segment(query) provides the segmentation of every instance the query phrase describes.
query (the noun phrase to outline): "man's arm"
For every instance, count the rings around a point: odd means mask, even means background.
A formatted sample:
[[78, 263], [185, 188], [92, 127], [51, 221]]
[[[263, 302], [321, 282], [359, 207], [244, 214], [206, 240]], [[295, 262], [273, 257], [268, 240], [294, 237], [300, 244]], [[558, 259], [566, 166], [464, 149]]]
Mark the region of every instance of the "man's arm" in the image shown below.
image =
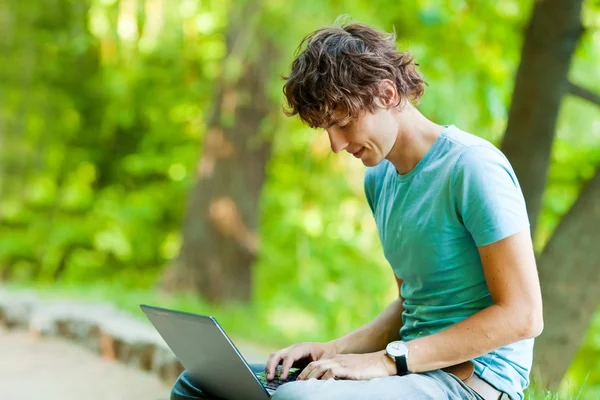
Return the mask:
[[369, 323], [358, 329], [342, 337], [332, 341], [338, 354], [359, 354], [375, 352], [384, 349], [388, 343], [395, 340], [400, 340], [399, 332], [402, 325], [403, 300], [401, 296], [401, 286], [403, 281], [396, 277], [398, 287], [399, 295], [392, 303], [373, 320]]
[[446, 367], [472, 359], [504, 346], [521, 340], [538, 336], [543, 330], [542, 298], [529, 229], [525, 229], [521, 232], [491, 244], [479, 247], [479, 251], [487, 284], [494, 303], [493, 305], [438, 333], [408, 342], [409, 349], [408, 364], [410, 372], [422, 372]]
[[[338, 339], [325, 343], [308, 342], [296, 344], [271, 354], [266, 364], [267, 379], [273, 379], [277, 365], [281, 363], [281, 380], [287, 379], [289, 369], [293, 364], [301, 368], [306, 360], [312, 361], [310, 365], [315, 361], [331, 359], [337, 355], [346, 353], [355, 355], [366, 353], [373, 353], [385, 348], [389, 342], [399, 339], [399, 331], [402, 324], [403, 300], [401, 295], [372, 321], [366, 325]], [[379, 358], [379, 354], [376, 354], [376, 364], [384, 365]], [[399, 292], [403, 281], [396, 278]]]

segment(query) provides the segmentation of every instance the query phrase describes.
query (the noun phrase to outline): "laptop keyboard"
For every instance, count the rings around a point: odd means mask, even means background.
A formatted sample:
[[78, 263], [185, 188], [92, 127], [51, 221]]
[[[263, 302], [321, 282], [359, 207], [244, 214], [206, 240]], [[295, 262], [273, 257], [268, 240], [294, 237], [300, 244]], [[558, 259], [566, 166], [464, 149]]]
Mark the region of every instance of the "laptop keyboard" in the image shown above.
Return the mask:
[[278, 367], [278, 371], [276, 375], [272, 381], [267, 381], [265, 372], [256, 373], [257, 377], [261, 383], [270, 393], [276, 390], [280, 385], [291, 382], [295, 381], [301, 372], [301, 369], [295, 368], [291, 368], [288, 373], [288, 378], [283, 381], [279, 379], [280, 375], [280, 371], [281, 367]]

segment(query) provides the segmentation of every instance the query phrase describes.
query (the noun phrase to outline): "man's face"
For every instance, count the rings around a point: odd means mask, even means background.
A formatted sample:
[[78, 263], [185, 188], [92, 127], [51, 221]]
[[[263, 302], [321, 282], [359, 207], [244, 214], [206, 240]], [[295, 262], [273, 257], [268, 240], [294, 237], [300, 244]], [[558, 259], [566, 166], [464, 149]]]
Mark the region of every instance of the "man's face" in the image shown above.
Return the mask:
[[397, 138], [398, 126], [398, 122], [393, 116], [392, 110], [387, 109], [378, 108], [373, 112], [364, 111], [357, 119], [351, 121], [347, 118], [346, 113], [340, 113], [335, 115], [331, 126], [325, 128], [328, 134], [331, 145], [332, 151], [336, 153], [345, 150], [361, 160], [365, 166], [374, 166], [381, 162], [390, 152]]

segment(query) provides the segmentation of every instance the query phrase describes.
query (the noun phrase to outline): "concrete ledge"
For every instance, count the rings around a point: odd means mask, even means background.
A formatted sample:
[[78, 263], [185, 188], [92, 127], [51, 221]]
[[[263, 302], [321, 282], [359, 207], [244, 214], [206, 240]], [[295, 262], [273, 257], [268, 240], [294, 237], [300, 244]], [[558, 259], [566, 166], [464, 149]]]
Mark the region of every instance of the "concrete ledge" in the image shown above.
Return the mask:
[[83, 346], [104, 358], [117, 361], [139, 369], [157, 374], [166, 383], [171, 386], [184, 369], [160, 336], [151, 325], [145, 324], [110, 305], [67, 301], [49, 301], [40, 299], [33, 291], [11, 291], [0, 287], [0, 323], [9, 329], [26, 329], [34, 337], [54, 336], [64, 338]]

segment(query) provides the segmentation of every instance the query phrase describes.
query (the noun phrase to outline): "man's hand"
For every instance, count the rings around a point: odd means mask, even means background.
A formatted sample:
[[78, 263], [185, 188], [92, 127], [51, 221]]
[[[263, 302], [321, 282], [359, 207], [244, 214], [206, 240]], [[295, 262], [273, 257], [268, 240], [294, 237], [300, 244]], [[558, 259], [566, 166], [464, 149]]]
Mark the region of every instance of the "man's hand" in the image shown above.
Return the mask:
[[382, 377], [391, 376], [396, 374], [396, 365], [384, 352], [380, 352], [363, 354], [345, 354], [335, 355], [334, 357], [311, 362], [302, 372], [297, 379], [302, 380], [313, 378], [325, 380], [332, 378], [338, 378], [352, 380], [367, 380]]
[[337, 352], [335, 346], [331, 342], [325, 343], [306, 342], [293, 345], [271, 354], [266, 364], [265, 372], [268, 380], [273, 380], [278, 364], [282, 363], [282, 367], [280, 373], [280, 380], [287, 380], [288, 372], [294, 362], [303, 359], [307, 359], [312, 362], [333, 357]]

